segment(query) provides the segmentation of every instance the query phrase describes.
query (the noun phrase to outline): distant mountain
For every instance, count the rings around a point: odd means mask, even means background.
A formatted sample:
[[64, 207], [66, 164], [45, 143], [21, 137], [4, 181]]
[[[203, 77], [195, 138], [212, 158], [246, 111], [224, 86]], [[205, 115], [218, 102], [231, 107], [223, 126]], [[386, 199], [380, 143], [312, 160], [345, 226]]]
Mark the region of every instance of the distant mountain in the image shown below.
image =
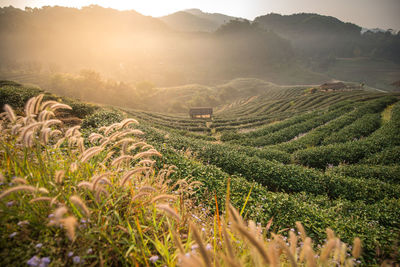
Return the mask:
[[196, 32], [200, 31], [209, 32], [216, 30], [220, 26], [217, 22], [204, 18], [200, 17], [184, 11], [180, 11], [175, 13], [159, 18], [172, 29], [180, 31], [191, 32]]
[[176, 12], [172, 14], [165, 16], [159, 18], [166, 24], [171, 28], [179, 31], [194, 32], [201, 31], [208, 32], [212, 32], [218, 29], [222, 25], [227, 23], [232, 20], [243, 20], [245, 19], [230, 16], [218, 13], [206, 13], [198, 9], [187, 9], [187, 10]]
[[308, 13], [304, 13], [289, 15], [273, 14], [257, 17], [254, 22], [264, 29], [272, 31], [291, 41], [296, 53], [303, 58], [313, 62], [325, 68], [332, 63], [335, 58], [369, 57], [380, 58], [400, 63], [400, 34], [395, 35], [390, 32], [383, 32], [379, 30], [365, 31], [360, 26], [350, 23], [344, 22], [334, 17]]

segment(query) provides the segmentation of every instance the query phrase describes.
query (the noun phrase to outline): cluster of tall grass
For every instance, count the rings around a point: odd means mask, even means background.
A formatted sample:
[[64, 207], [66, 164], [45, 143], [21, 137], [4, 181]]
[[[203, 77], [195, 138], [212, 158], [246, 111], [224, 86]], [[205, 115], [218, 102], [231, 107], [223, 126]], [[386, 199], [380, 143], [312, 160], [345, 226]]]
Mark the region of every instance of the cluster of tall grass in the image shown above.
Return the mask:
[[72, 109], [68, 105], [51, 100], [43, 101], [44, 94], [28, 99], [23, 113], [17, 114], [10, 105], [5, 105], [1, 118], [0, 154], [1, 162], [0, 184], [1, 230], [0, 228], [1, 265], [11, 265], [21, 261], [31, 266], [60, 266], [76, 264], [94, 265], [191, 266], [276, 266], [280, 264], [303, 265], [334, 265], [353, 266], [360, 263], [361, 251], [361, 240], [355, 237], [352, 248], [341, 241], [330, 229], [326, 229], [327, 239], [324, 245], [318, 248], [307, 235], [301, 223], [296, 223], [297, 228], [284, 231], [285, 235], [273, 233], [271, 229], [272, 220], [264, 227], [252, 221], [245, 222], [241, 216], [246, 207], [247, 200], [239, 213], [230, 203], [230, 185], [228, 181], [224, 215], [218, 211], [224, 209], [216, 200], [214, 213], [192, 201], [202, 183], [189, 178], [183, 179], [173, 179], [176, 166], [163, 164], [163, 155], [142, 139], [143, 132], [133, 127], [139, 123], [131, 117], [101, 128], [86, 135], [82, 134], [79, 126], [65, 128], [55, 116], [58, 109]]

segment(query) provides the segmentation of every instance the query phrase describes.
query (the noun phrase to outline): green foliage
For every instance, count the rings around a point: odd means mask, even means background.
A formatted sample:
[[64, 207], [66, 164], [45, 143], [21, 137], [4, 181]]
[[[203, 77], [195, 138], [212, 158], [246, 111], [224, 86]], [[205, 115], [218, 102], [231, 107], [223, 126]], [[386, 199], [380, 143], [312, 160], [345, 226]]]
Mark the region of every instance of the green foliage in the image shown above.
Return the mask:
[[399, 184], [400, 182], [400, 166], [395, 166], [373, 165], [361, 165], [356, 164], [354, 165], [340, 165], [327, 170], [330, 172], [338, 174], [342, 176], [354, 177], [363, 178], [371, 178], [380, 180], [386, 182], [394, 183]]
[[115, 110], [100, 110], [100, 111], [88, 116], [83, 120], [81, 128], [83, 129], [98, 128], [104, 126], [110, 125], [117, 122], [122, 121], [123, 117], [121, 113]]

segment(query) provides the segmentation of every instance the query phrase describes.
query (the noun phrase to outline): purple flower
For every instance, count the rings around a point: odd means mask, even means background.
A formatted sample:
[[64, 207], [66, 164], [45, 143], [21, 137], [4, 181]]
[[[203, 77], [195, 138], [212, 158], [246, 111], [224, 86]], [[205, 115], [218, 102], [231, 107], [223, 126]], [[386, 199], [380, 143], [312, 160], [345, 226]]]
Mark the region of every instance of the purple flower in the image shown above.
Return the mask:
[[9, 237], [10, 238], [12, 238], [16, 236], [17, 234], [17, 232], [14, 232], [10, 234]]
[[212, 250], [212, 245], [208, 243], [206, 246], [207, 251], [208, 250]]
[[68, 252], [67, 256], [68, 254], [68, 257], [72, 257], [74, 254], [74, 252]]
[[93, 251], [92, 247], [91, 249], [90, 247], [86, 252], [87, 254], [91, 254]]
[[35, 247], [38, 248], [40, 248], [44, 245], [42, 243], [38, 243]]
[[50, 257], [43, 257], [40, 262], [39, 267], [47, 267], [50, 263], [51, 262]]
[[74, 256], [73, 258], [73, 262], [74, 264], [78, 264], [81, 263], [81, 260], [79, 256]]
[[14, 205], [14, 201], [10, 201], [9, 202], [8, 201], [6, 205], [8, 206], [6, 207], [10, 207]]
[[32, 258], [27, 261], [27, 264], [30, 266], [38, 266], [40, 263], [40, 258], [37, 256], [33, 256]]
[[154, 263], [159, 260], [159, 256], [157, 255], [153, 256], [148, 259], [153, 263]]

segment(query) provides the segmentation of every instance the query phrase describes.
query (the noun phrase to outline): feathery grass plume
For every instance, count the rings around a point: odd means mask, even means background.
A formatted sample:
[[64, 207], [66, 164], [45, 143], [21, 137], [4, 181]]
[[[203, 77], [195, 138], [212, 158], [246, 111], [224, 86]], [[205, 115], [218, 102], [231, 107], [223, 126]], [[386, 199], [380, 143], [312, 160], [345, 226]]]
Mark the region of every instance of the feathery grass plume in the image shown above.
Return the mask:
[[34, 143], [34, 135], [33, 131], [32, 131], [28, 132], [28, 133], [23, 140], [25, 146], [28, 147], [32, 147]]
[[60, 138], [54, 146], [54, 148], [58, 149], [61, 145], [62, 144], [63, 144], [66, 139], [64, 138]]
[[86, 162], [94, 156], [100, 153], [103, 149], [101, 146], [94, 146], [96, 147], [92, 147], [83, 152], [79, 159], [82, 162]]
[[40, 112], [38, 117], [38, 121], [45, 121], [49, 119], [53, 116], [53, 117], [55, 116], [54, 112], [46, 110], [44, 110]]
[[56, 136], [61, 136], [62, 134], [62, 132], [60, 130], [56, 129], [54, 131], [53, 129], [50, 133], [50, 138], [54, 138]]
[[81, 182], [77, 185], [79, 189], [80, 188], [88, 188], [89, 190], [93, 190], [93, 183], [85, 181]]
[[125, 129], [125, 130], [118, 132], [116, 132], [116, 136], [113, 138], [120, 138], [130, 134], [137, 136], [140, 136], [145, 134], [141, 131], [136, 129]]
[[120, 122], [120, 128], [123, 129], [131, 124], [135, 124], [138, 125], [139, 123], [138, 121], [132, 118], [128, 118], [123, 120]]
[[[240, 224], [235, 221], [232, 225], [238, 232], [244, 238], [249, 241], [249, 242], [256, 250], [261, 256], [266, 264], [270, 264], [270, 259], [269, 259], [267, 251], [266, 251], [263, 243], [255, 236], [250, 233], [249, 232], [244, 226]], [[236, 212], [238, 215], [237, 211]]]
[[6, 104], [5, 104], [3, 109], [6, 113], [8, 118], [12, 123], [16, 122], [17, 118], [14, 112], [14, 111], [10, 105]]
[[34, 114], [38, 114], [39, 112], [41, 103], [44, 96], [44, 94], [40, 94], [36, 97], [35, 98], [33, 102], [33, 112]]
[[21, 184], [27, 184], [28, 182], [27, 183], [26, 179], [20, 177], [16, 177], [12, 179], [13, 184], [14, 183]]
[[53, 111], [56, 111], [58, 109], [65, 109], [72, 110], [72, 108], [68, 105], [60, 103], [55, 104], [51, 105], [50, 109]]
[[155, 207], [159, 210], [165, 212], [168, 216], [173, 218], [177, 220], [179, 222], [180, 220], [180, 216], [175, 212], [176, 211], [169, 206], [171, 205], [165, 204], [159, 204]]
[[153, 198], [152, 197], [151, 203], [154, 203], [158, 201], [169, 200], [175, 200], [176, 202], [177, 197], [172, 195], [164, 194], [160, 195], [159, 195]]
[[30, 114], [32, 115], [25, 116], [27, 117], [22, 117], [20, 121], [19, 119], [18, 122], [22, 122], [24, 126], [25, 125], [26, 126], [32, 123], [34, 123], [37, 121], [34, 119], [36, 115]]
[[67, 208], [65, 206], [61, 206], [59, 207], [53, 212], [55, 220], [58, 221], [68, 212]]
[[42, 130], [40, 132], [40, 138], [43, 144], [46, 145], [48, 143], [51, 130], [50, 128], [42, 128]]
[[13, 126], [12, 126], [11, 130], [11, 134], [14, 135], [16, 135], [18, 133], [22, 126], [21, 124], [17, 124]]
[[44, 110], [48, 107], [52, 107], [50, 106], [60, 103], [58, 102], [53, 100], [49, 100], [47, 101], [42, 103], [40, 107], [40, 110]]
[[266, 252], [268, 257], [269, 262], [269, 266], [275, 267], [279, 267], [279, 257], [277, 249], [277, 246], [275, 241], [271, 241], [269, 244]]
[[311, 238], [307, 237], [306, 237], [304, 241], [304, 244], [302, 249], [300, 253], [300, 261], [302, 262], [306, 260], [307, 261], [307, 265], [314, 266], [315, 266], [315, 259], [312, 247], [312, 242]]
[[329, 256], [334, 249], [337, 243], [335, 238], [332, 238], [328, 240], [325, 246], [321, 251], [320, 255], [320, 259], [321, 263], [326, 263], [329, 257]]
[[333, 239], [335, 239], [335, 235], [332, 229], [328, 228], [326, 230], [327, 234], [327, 238], [328, 240]]
[[150, 149], [150, 150], [143, 152], [141, 152], [137, 154], [133, 157], [133, 159], [146, 158], [154, 156], [160, 157], [161, 159], [162, 155], [159, 152], [154, 149]]
[[151, 194], [150, 192], [139, 192], [139, 193], [135, 195], [132, 199], [132, 201], [134, 201], [142, 197], [147, 196]]
[[57, 170], [55, 173], [55, 181], [57, 184], [61, 184], [63, 182], [64, 174], [65, 176], [65, 171], [63, 170]]
[[210, 258], [207, 252], [206, 248], [203, 243], [202, 239], [198, 231], [196, 226], [191, 221], [189, 224], [191, 231], [192, 229], [193, 236], [196, 242], [199, 246], [200, 253], [205, 264], [205, 266], [212, 266]]
[[145, 160], [141, 160], [138, 164], [139, 165], [148, 165], [153, 166], [151, 165], [155, 164], [156, 161], [151, 160], [147, 159], [143, 159]]
[[272, 234], [274, 239], [280, 247], [285, 253], [289, 259], [291, 266], [296, 267], [297, 265], [294, 252], [293, 254], [291, 250], [288, 246], [287, 246], [285, 242], [282, 238], [282, 237], [278, 235]]
[[289, 231], [289, 235], [290, 249], [291, 252], [294, 257], [296, 257], [297, 240], [297, 237], [295, 233], [291, 231]]
[[25, 114], [28, 118], [29, 116], [34, 114], [34, 109], [33, 111], [34, 107], [35, 97], [30, 98], [26, 103], [25, 106]]
[[104, 173], [100, 175], [92, 177], [92, 180], [91, 178], [93, 185], [93, 190], [96, 190], [97, 184], [101, 181], [102, 181], [106, 183], [111, 186], [111, 183], [106, 177], [110, 175], [110, 172], [106, 172], [108, 173]]
[[150, 186], [144, 186], [140, 188], [139, 191], [140, 192], [154, 192], [158, 191], [154, 188]]
[[21, 135], [21, 140], [25, 140], [27, 135], [28, 135], [29, 132], [32, 132], [36, 130], [34, 129], [42, 125], [44, 123], [42, 122], [35, 122], [37, 123], [33, 123], [26, 126], [21, 129], [22, 130]]
[[49, 192], [46, 188], [42, 187], [41, 186], [38, 190], [38, 192], [46, 194], [50, 193]]
[[142, 150], [150, 149], [148, 150], [153, 149], [155, 148], [151, 145], [149, 144], [147, 144], [143, 146], [142, 145], [141, 150]]
[[360, 238], [356, 237], [353, 242], [353, 247], [352, 254], [354, 258], [359, 258], [361, 254], [361, 242]]
[[80, 153], [83, 153], [85, 150], [84, 142], [84, 138], [80, 137], [82, 138], [77, 138], [77, 145]]
[[90, 216], [90, 212], [83, 200], [77, 195], [74, 195], [69, 198], [69, 199], [72, 203], [80, 208], [85, 213], [86, 217], [88, 217]]
[[60, 222], [63, 226], [66, 229], [68, 238], [72, 241], [75, 239], [75, 229], [78, 223], [77, 224], [77, 219], [73, 216], [69, 216], [69, 217], [61, 219]]
[[129, 155], [123, 155], [117, 158], [112, 161], [111, 166], [116, 166], [122, 163], [123, 161], [128, 160], [134, 159], [134, 157]]
[[114, 123], [112, 124], [107, 127], [106, 128], [104, 131], [104, 135], [106, 136], [110, 134], [113, 130], [116, 130], [120, 128], [120, 123]]
[[29, 203], [33, 203], [41, 201], [45, 201], [50, 202], [52, 201], [52, 198], [48, 197], [38, 197], [36, 198], [35, 198], [29, 201]]
[[139, 142], [138, 142], [129, 147], [128, 146], [128, 151], [130, 151], [135, 149], [139, 147], [142, 147], [148, 144], [142, 141], [141, 141]]
[[63, 123], [60, 120], [56, 119], [52, 119], [44, 121], [43, 122], [43, 126], [44, 128], [48, 128], [53, 125], [57, 125], [56, 124], [60, 125]]
[[304, 228], [301, 223], [302, 222], [297, 221], [296, 224], [296, 226], [298, 230], [300, 233], [301, 238], [303, 242], [304, 242], [307, 236]]
[[[196, 267], [205, 266], [202, 262], [200, 258], [196, 255], [195, 254], [191, 254], [189, 257], [185, 254], [181, 254], [180, 257], [181, 264], [180, 265], [184, 267]], [[206, 267], [208, 267], [207, 265]]]
[[121, 179], [120, 185], [122, 186], [126, 184], [125, 183], [131, 179], [134, 174], [142, 172], [149, 170], [149, 167], [139, 167], [127, 172]]
[[35, 187], [27, 185], [19, 185], [21, 186], [17, 186], [7, 189], [9, 190], [6, 190], [0, 194], [0, 200], [9, 195], [12, 193], [20, 191], [32, 192], [36, 192], [38, 190]]
[[66, 131], [65, 136], [67, 138], [69, 138], [73, 136], [77, 135], [78, 132], [80, 136], [79, 130], [80, 128], [80, 126], [78, 125], [75, 126], [70, 128]]
[[91, 143], [97, 142], [96, 141], [101, 139], [105, 137], [104, 136], [100, 134], [96, 133], [91, 133], [89, 137], [88, 138]]

